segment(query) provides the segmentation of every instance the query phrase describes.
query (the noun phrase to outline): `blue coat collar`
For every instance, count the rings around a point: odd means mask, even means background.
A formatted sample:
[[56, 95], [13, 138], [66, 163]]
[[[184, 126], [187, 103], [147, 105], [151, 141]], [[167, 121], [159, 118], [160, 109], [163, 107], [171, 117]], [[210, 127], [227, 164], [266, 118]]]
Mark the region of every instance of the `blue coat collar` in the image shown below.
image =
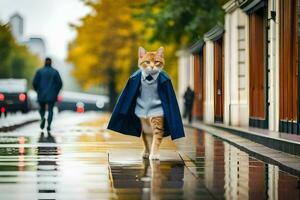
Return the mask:
[[[162, 70], [159, 75], [158, 78], [158, 84], [160, 84], [168, 80], [170, 80], [169, 76], [167, 75], [165, 71]], [[142, 73], [140, 69], [139, 69], [130, 76], [130, 79], [135, 80], [140, 80], [142, 75]]]

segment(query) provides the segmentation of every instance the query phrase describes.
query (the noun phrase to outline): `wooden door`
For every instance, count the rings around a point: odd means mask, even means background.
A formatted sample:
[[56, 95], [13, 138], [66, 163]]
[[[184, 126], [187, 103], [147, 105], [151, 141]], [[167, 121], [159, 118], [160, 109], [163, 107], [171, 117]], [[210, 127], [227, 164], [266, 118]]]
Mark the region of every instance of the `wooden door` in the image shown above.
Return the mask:
[[279, 75], [280, 93], [280, 111], [279, 115], [280, 119], [279, 126], [280, 131], [294, 133], [298, 133], [297, 122], [299, 113], [297, 104], [298, 104], [298, 35], [297, 4], [297, 0], [280, 0], [280, 11], [279, 15], [280, 37], [279, 55], [280, 71]]
[[203, 120], [204, 108], [204, 90], [205, 86], [204, 77], [204, 56], [205, 46], [204, 46], [201, 52], [194, 55], [194, 89], [195, 95], [194, 108], [193, 112], [195, 117], [199, 120]]
[[254, 127], [267, 128], [268, 126], [267, 88], [266, 71], [266, 57], [267, 53], [266, 38], [266, 30], [265, 17], [266, 7], [263, 7], [253, 13], [249, 13], [249, 77], [249, 103], [250, 109], [249, 116], [249, 125]]
[[221, 38], [214, 42], [214, 113], [215, 111], [214, 116], [215, 122], [223, 122], [224, 104], [224, 64], [223, 45], [223, 37], [221, 37]]

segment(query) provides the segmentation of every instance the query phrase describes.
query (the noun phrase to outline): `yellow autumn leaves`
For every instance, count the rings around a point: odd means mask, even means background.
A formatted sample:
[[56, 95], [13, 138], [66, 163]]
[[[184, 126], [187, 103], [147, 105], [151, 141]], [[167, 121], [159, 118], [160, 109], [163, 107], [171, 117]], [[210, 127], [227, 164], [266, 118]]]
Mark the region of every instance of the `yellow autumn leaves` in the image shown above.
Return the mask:
[[[146, 23], [141, 20], [135, 18], [134, 15], [142, 11], [135, 5], [143, 2], [143, 0], [119, 0], [117, 1], [105, 0], [97, 1], [86, 1], [86, 4], [91, 7], [92, 12], [86, 16], [81, 21], [81, 25], [77, 26], [73, 26], [77, 32], [77, 36], [73, 42], [69, 45], [69, 49], [68, 60], [73, 63], [75, 67], [73, 73], [83, 87], [88, 88], [92, 86], [102, 86], [108, 89], [108, 93], [116, 94], [120, 92], [131, 73], [138, 69], [137, 60], [137, 52], [139, 46], [143, 46], [147, 49], [151, 50], [155, 50], [163, 44], [155, 43], [155, 44], [148, 42], [152, 31], [150, 28], [145, 26]], [[175, 53], [176, 49], [174, 45], [165, 46], [166, 52], [166, 69], [176, 83], [176, 72], [177, 70]], [[113, 87], [105, 87], [110, 85]]]

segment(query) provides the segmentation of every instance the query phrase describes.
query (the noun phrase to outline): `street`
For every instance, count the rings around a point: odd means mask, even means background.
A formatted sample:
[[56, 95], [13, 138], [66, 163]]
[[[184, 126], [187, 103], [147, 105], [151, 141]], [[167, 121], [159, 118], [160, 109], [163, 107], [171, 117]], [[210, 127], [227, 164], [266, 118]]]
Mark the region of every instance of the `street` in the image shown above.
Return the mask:
[[[158, 192], [163, 183], [169, 184], [162, 187], [167, 190], [160, 195], [173, 199], [185, 199], [184, 188], [187, 192], [187, 185], [183, 187], [184, 183], [183, 179], [185, 175], [186, 183], [194, 184], [196, 178], [188, 171], [183, 162], [175, 151], [175, 147], [169, 139], [162, 145], [163, 159], [162, 163], [156, 162], [142, 161], [140, 154], [142, 147], [139, 138], [132, 138], [118, 134], [109, 133], [104, 128], [108, 115], [93, 113], [80, 114], [69, 112], [59, 113], [55, 120], [53, 126], [53, 130], [49, 136], [46, 132], [40, 132], [38, 123], [33, 123], [11, 132], [1, 133], [0, 183], [1, 199], [115, 199], [119, 198], [124, 199], [150, 199], [150, 194]], [[150, 179], [155, 172], [155, 182]], [[156, 170], [151, 172], [152, 166]], [[209, 194], [204, 193], [210, 199]]]
[[[275, 166], [263, 162], [253, 157], [233, 146], [205, 132], [192, 129], [186, 129], [186, 137], [173, 143], [170, 138], [164, 139], [161, 149], [161, 157], [160, 161], [141, 160], [142, 143], [139, 138], [131, 137], [107, 131], [105, 128], [110, 114], [91, 112], [81, 114], [70, 112], [62, 112], [57, 115], [54, 121], [53, 130], [49, 136], [46, 132], [40, 132], [38, 122], [29, 124], [10, 132], [1, 132], [0, 141], [0, 187], [1, 199], [132, 199], [217, 199], [243, 197], [262, 199], [272, 199], [272, 194], [278, 194], [281, 198], [282, 190], [278, 185], [297, 183], [298, 178], [280, 170]], [[300, 189], [289, 187], [290, 199], [296, 199]], [[279, 174], [278, 183], [274, 185], [268, 184], [273, 178], [271, 173]]]
[[300, 200], [300, 77], [298, 73], [300, 68], [300, 0], [193, 0], [181, 1], [125, 0], [121, 1], [99, 0], [74, 0], [70, 1], [52, 0], [0, 0], [0, 200], [64, 199], [77, 200], [189, 200], [208, 199], [249, 200]]

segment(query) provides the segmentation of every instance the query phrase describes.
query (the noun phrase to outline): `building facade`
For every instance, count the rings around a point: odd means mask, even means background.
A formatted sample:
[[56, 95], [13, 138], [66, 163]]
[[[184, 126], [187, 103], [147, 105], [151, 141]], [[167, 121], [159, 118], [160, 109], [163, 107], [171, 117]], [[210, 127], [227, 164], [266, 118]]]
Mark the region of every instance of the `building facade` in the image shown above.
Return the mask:
[[180, 74], [179, 85], [184, 80], [193, 81], [193, 87], [195, 91], [194, 117], [207, 123], [223, 123], [227, 125], [237, 126], [254, 127], [295, 134], [300, 134], [300, 107], [298, 101], [300, 80], [298, 75], [299, 65], [299, 33], [298, 26], [300, 22], [299, 14], [300, 0], [230, 0], [222, 7], [226, 11], [224, 25], [216, 25], [203, 36], [203, 40], [192, 45], [189, 49], [183, 50], [179, 56], [179, 60], [185, 59], [180, 55], [187, 55], [189, 62], [179, 63], [179, 72], [184, 71], [188, 68], [190, 73]]
[[32, 37], [27, 40], [23, 42], [29, 49], [32, 54], [33, 52], [33, 54], [38, 56], [40, 59], [44, 59], [46, 56], [46, 48], [44, 40], [40, 38]]
[[23, 17], [22, 17], [17, 13], [16, 13], [10, 17], [9, 22], [11, 26], [11, 30], [13, 35], [18, 42], [22, 42], [24, 39], [24, 22]]
[[13, 35], [17, 42], [26, 46], [27, 46], [31, 53], [37, 56], [42, 60], [45, 59], [46, 55], [46, 47], [45, 42], [42, 38], [38, 37], [32, 37], [28, 39], [28, 38], [24, 36], [24, 20], [22, 16], [20, 14], [16, 13], [10, 17], [9, 22], [11, 29]]

